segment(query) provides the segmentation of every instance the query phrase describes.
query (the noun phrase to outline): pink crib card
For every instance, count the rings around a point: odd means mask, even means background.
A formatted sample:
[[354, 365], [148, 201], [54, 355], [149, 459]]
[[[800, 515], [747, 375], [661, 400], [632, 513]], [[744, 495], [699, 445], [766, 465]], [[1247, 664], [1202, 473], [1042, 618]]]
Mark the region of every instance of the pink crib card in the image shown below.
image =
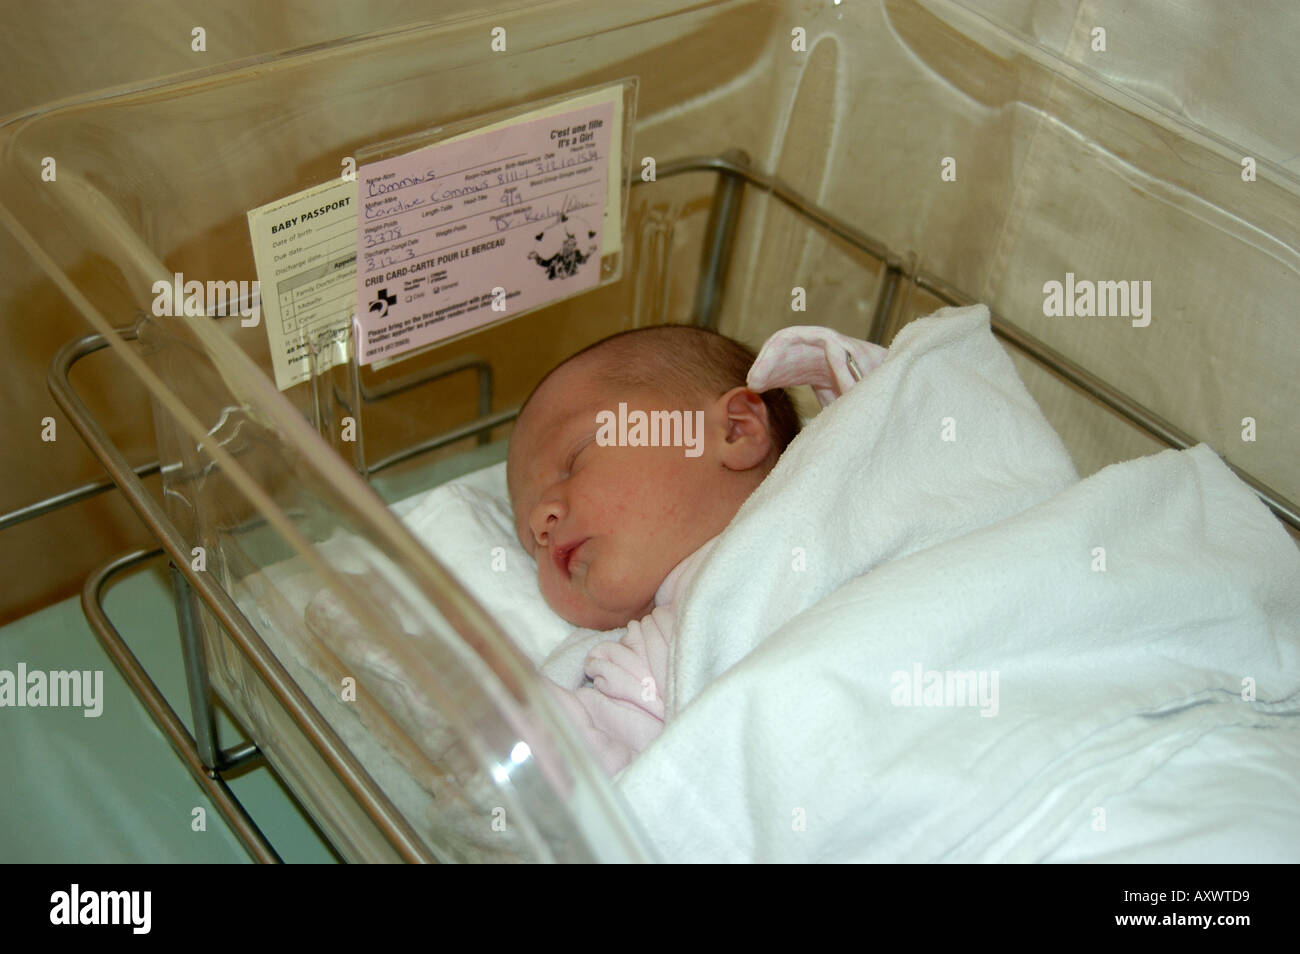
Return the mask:
[[357, 320], [360, 364], [387, 361], [405, 353], [592, 288], [599, 282], [605, 211], [616, 105], [607, 99], [538, 118], [498, 126], [361, 166], [358, 170]]

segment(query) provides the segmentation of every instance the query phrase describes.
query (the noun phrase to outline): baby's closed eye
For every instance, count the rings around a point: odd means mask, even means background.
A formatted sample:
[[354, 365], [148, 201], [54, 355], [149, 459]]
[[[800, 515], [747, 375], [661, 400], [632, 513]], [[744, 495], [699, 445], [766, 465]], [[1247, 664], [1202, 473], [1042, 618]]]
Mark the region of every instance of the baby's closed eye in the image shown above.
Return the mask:
[[593, 434], [579, 442], [569, 455], [564, 467], [564, 476], [566, 479], [571, 475], [573, 468], [582, 452], [588, 448], [594, 441], [595, 434]]

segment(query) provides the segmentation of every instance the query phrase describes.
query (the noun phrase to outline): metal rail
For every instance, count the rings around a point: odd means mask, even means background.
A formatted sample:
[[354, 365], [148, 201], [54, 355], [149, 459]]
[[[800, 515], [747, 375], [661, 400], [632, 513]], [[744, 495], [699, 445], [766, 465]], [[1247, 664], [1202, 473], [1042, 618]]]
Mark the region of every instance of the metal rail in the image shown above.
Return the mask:
[[[491, 424], [473, 427], [490, 416], [494, 384], [493, 371], [489, 362], [477, 355], [467, 354], [388, 382], [368, 386], [358, 379], [358, 391], [366, 404], [376, 403], [406, 392], [416, 387], [466, 371], [475, 371], [477, 379], [478, 418], [471, 424], [394, 453], [371, 465], [361, 460], [362, 473], [366, 478], [410, 458], [475, 435], [480, 446], [487, 442], [492, 428], [512, 420], [518, 409], [493, 416]], [[82, 485], [0, 515], [0, 531], [61, 508], [91, 498], [117, 487], [111, 478], [105, 477], [90, 481]], [[161, 472], [169, 474], [174, 466], [161, 467], [158, 459], [132, 468], [137, 477], [144, 478]]]
[[[490, 415], [494, 388], [494, 378], [491, 363], [475, 354], [465, 354], [383, 383], [368, 386], [362, 381], [358, 362], [352, 361], [350, 369], [355, 392], [363, 403], [372, 404], [401, 394], [430, 382], [448, 377], [464, 371], [476, 371], [478, 386], [478, 421]], [[374, 473], [419, 454], [455, 441], [435, 439], [395, 453], [372, 465], [367, 462], [363, 438], [359, 443], [360, 458], [359, 467], [362, 476], [367, 479]], [[490, 426], [475, 431], [478, 446], [485, 446], [490, 436]]]
[[[35, 503], [19, 508], [0, 517], [0, 530], [37, 517], [115, 488], [116, 484], [109, 478], [105, 477], [88, 482], [76, 488], [56, 494]], [[160, 471], [159, 461], [155, 461], [132, 468], [136, 476], [142, 478], [150, 476]]]
[[518, 415], [520, 408], [516, 407], [483, 417], [430, 439], [413, 445], [380, 460], [369, 469], [372, 474], [416, 456], [457, 442], [473, 436], [483, 437], [494, 428], [512, 420]]
[[111, 560], [88, 577], [81, 594], [83, 611], [101, 645], [195, 780], [254, 859], [264, 863], [279, 863], [281, 859], [226, 784], [220, 773], [238, 768], [261, 756], [257, 747], [247, 742], [223, 753], [217, 749], [215, 758], [200, 753], [200, 744], [206, 733], [200, 731], [198, 738], [192, 736], [105, 613], [101, 596], [111, 577], [136, 565], [162, 555], [162, 548], [130, 552]]
[[[104, 336], [93, 334], [67, 343], [54, 357], [46, 380], [56, 401], [191, 586], [242, 651], [244, 656], [347, 790], [364, 809], [399, 855], [409, 861], [435, 861], [416, 833], [309, 700], [241, 612], [232, 598], [207, 571], [195, 571], [191, 565], [189, 546], [89, 412], [69, 382], [69, 370], [76, 361], [107, 346]], [[123, 329], [118, 332], [129, 341], [135, 337], [135, 329]]]
[[[879, 242], [796, 191], [777, 177], [759, 172], [733, 156], [684, 158], [659, 165], [657, 177], [666, 177], [691, 172], [712, 172], [757, 186], [831, 234], [883, 263], [885, 270], [874, 308], [868, 338], [880, 344], [900, 279], [908, 277], [913, 284], [952, 306], [974, 305], [977, 301], [934, 274], [921, 270]], [[991, 326], [995, 334], [1152, 437], [1175, 449], [1186, 449], [1199, 443], [1194, 437], [991, 310]], [[1230, 469], [1258, 495], [1277, 517], [1294, 530], [1300, 533], [1300, 506], [1240, 468], [1225, 460]], [[697, 309], [703, 302], [709, 315], [716, 314], [715, 302], [721, 301], [721, 288], [697, 291]], [[701, 280], [717, 284], [725, 275], [725, 269], [704, 267]], [[740, 197], [733, 192], [726, 194], [730, 206], [738, 207]], [[729, 217], [733, 222], [738, 215], [734, 210]], [[633, 186], [642, 180], [633, 176]]]

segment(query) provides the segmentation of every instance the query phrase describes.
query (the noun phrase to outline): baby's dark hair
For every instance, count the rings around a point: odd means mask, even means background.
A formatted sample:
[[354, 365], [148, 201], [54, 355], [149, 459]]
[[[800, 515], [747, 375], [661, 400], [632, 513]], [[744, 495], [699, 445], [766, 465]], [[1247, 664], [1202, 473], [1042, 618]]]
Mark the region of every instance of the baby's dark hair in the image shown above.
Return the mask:
[[[667, 396], [711, 400], [736, 387], [746, 387], [746, 376], [757, 355], [739, 341], [713, 331], [686, 325], [661, 325], [624, 331], [598, 341], [572, 356], [551, 372], [577, 358], [598, 350], [609, 359], [594, 373], [611, 386], [633, 389], [653, 389]], [[770, 433], [779, 456], [800, 431], [800, 420], [791, 399], [784, 389], [772, 389], [761, 394], [767, 409]]]

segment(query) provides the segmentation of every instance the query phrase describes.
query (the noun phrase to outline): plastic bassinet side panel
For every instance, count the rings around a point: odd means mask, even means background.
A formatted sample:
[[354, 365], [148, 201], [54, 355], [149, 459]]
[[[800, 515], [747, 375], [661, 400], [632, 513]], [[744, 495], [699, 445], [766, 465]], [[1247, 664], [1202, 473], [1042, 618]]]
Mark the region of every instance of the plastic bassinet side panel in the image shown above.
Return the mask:
[[[238, 352], [223, 349], [220, 336], [199, 347], [189, 333], [199, 329], [224, 335], [218, 324], [148, 322], [140, 334], [150, 362], [186, 396], [190, 413], [204, 411], [216, 422], [200, 442], [174, 434], [170, 445], [184, 450], [165, 483], [169, 507], [194, 514], [194, 538], [207, 554], [208, 570], [217, 575], [278, 661], [438, 860], [578, 860], [637, 856], [636, 835], [627, 835], [603, 781], [554, 717], [529, 667], [455, 584], [399, 526], [382, 532], [346, 517], [357, 494], [374, 495], [358, 482], [349, 491], [311, 471], [305, 456], [342, 466], [290, 409], [269, 407], [255, 397], [242, 404], [223, 382], [243, 378], [255, 391], [259, 372], [238, 366]], [[273, 752], [297, 796], [316, 811], [348, 857], [377, 860], [392, 853], [305, 744], [301, 733], [220, 628], [205, 620], [205, 653], [218, 693], [258, 742]], [[253, 406], [303, 430], [288, 442]], [[413, 558], [444, 579], [424, 585]], [[157, 421], [161, 430], [174, 429], [164, 406]], [[391, 519], [377, 500], [364, 502]]]

